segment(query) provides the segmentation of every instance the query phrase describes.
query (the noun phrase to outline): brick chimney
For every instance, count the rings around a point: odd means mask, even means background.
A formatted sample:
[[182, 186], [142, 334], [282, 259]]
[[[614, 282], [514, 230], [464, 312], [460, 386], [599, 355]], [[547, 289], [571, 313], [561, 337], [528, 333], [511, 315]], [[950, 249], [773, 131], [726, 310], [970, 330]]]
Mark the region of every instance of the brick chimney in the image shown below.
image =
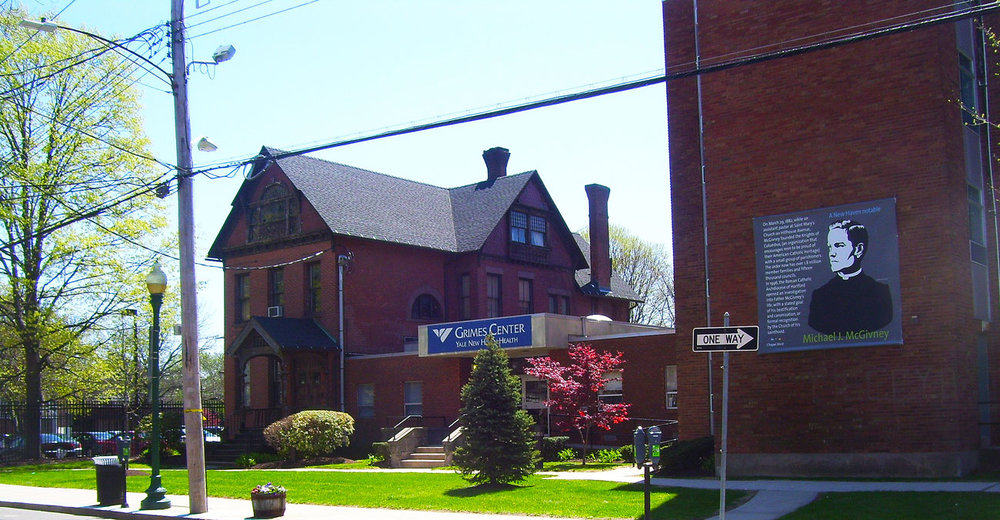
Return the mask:
[[510, 154], [508, 149], [500, 147], [494, 147], [484, 151], [482, 155], [487, 167], [488, 175], [488, 180], [492, 181], [500, 177], [506, 176], [506, 170], [508, 161]]
[[589, 201], [590, 266], [591, 270], [591, 283], [594, 287], [602, 292], [610, 292], [611, 268], [609, 234], [608, 202], [610, 191], [608, 187], [596, 183], [585, 186]]

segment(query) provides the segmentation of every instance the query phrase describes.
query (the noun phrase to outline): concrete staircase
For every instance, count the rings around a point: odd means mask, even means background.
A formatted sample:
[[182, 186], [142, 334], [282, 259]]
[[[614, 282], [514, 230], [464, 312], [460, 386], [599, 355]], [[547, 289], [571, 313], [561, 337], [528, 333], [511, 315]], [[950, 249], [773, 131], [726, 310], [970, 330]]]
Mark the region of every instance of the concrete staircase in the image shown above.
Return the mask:
[[401, 467], [406, 468], [433, 468], [446, 466], [446, 454], [443, 446], [420, 446], [406, 458], [401, 461]]

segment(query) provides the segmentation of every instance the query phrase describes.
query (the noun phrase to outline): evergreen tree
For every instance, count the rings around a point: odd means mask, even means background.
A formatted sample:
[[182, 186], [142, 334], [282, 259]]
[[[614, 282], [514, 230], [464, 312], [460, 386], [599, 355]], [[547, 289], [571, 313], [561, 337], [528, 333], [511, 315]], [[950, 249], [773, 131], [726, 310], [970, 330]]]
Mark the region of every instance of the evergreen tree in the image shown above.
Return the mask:
[[455, 460], [465, 479], [475, 484], [499, 485], [522, 481], [534, 471], [534, 456], [533, 420], [521, 407], [520, 385], [518, 379], [510, 374], [507, 355], [490, 335], [486, 341], [488, 348], [477, 353], [469, 382], [462, 387], [461, 396], [463, 402], [464, 445], [455, 452]]

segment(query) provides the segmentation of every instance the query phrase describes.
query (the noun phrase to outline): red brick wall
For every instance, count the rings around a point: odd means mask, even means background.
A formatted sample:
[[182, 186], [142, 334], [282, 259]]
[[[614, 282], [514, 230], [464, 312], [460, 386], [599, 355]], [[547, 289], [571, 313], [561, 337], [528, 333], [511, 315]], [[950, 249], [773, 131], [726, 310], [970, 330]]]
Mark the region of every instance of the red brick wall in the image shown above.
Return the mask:
[[[954, 25], [943, 25], [702, 76], [706, 169], [709, 274], [711, 279], [711, 324], [706, 314], [702, 200], [695, 79], [668, 82], [668, 112], [677, 307], [677, 334], [682, 438], [708, 434], [706, 354], [690, 352], [691, 328], [722, 323], [722, 312], [731, 312], [733, 325], [758, 323], [752, 217], [896, 197], [899, 237], [904, 345], [759, 355], [739, 353], [731, 356], [729, 451], [735, 453], [955, 452], [977, 449], [975, 339], [980, 324], [972, 319], [968, 224], [960, 113], [956, 105], [958, 70]], [[738, 9], [740, 2], [699, 2], [702, 59], [744, 49], [917, 10], [920, 2], [843, 3], [771, 2], [766, 9]], [[664, 13], [668, 73], [688, 69], [693, 61], [690, 1], [666, 1]], [[715, 355], [715, 398], [721, 395], [721, 355]]]

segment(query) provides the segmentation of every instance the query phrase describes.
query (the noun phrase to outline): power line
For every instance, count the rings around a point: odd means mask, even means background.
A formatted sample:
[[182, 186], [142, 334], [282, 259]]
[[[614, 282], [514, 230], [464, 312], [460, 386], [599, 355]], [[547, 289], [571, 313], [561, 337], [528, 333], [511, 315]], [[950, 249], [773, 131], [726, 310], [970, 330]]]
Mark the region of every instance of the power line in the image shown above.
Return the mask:
[[195, 35], [190, 36], [186, 39], [190, 40], [229, 29], [244, 25], [273, 16], [294, 10], [319, 1], [320, 0], [310, 0], [288, 8], [273, 12], [254, 18], [250, 19], [234, 24]]
[[[734, 68], [836, 47], [914, 30], [938, 24], [947, 23], [997, 10], [1000, 6], [1000, 1], [986, 6], [976, 6], [957, 11], [852, 34], [794, 47], [750, 55], [710, 65], [692, 68], [685, 71], [660, 75], [589, 90], [458, 117], [328, 143], [272, 155], [273, 159], [285, 158], [363, 142], [489, 119], [512, 114], [636, 89], [680, 79], [727, 70]], [[241, 163], [249, 164], [260, 158], [255, 156]], [[219, 168], [227, 168], [233, 165], [229, 164]]]

